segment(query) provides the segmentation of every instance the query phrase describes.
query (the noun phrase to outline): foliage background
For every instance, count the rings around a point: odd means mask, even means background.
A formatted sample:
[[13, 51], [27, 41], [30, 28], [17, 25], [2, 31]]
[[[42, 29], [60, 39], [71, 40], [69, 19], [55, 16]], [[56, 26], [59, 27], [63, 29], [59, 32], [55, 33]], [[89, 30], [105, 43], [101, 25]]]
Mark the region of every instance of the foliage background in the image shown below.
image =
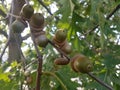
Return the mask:
[[[81, 53], [87, 56], [94, 64], [94, 69], [92, 73], [98, 78], [114, 88], [114, 90], [119, 90], [120, 86], [120, 51], [119, 53], [120, 48], [120, 44], [119, 40], [120, 36], [120, 1], [118, 0], [58, 0], [42, 0], [44, 4], [45, 6], [40, 2], [41, 0], [35, 0], [30, 0], [30, 2], [33, 6], [36, 12], [40, 12], [44, 15], [46, 22], [45, 30], [49, 39], [53, 39], [52, 38], [55, 32], [59, 29], [66, 29], [68, 34], [67, 39], [70, 43], [72, 45], [73, 51], [68, 57], [73, 57], [77, 53]], [[54, 64], [55, 58], [59, 57], [59, 53], [49, 43], [45, 49], [39, 48], [43, 55], [43, 74], [41, 78], [41, 90], [77, 90], [78, 87], [84, 90], [106, 90], [106, 89], [86, 74], [79, 73], [75, 73], [71, 68], [69, 64], [65, 66], [58, 66]], [[15, 61], [11, 63], [6, 62], [8, 57], [9, 57], [8, 52], [8, 48], [4, 54], [3, 58], [1, 58], [0, 71], [0, 90], [16, 90], [21, 89], [21, 84], [22, 86], [25, 79], [23, 72], [22, 64]], [[34, 46], [30, 37], [26, 38], [24, 37], [29, 34], [29, 27], [22, 33], [21, 32], [22, 37], [26, 39], [22, 42], [21, 48], [25, 56], [27, 65], [26, 64], [27, 69], [31, 71], [31, 75], [33, 78], [33, 82], [27, 86], [31, 89], [35, 88], [36, 71], [37, 67], [36, 56], [36, 52]], [[6, 25], [7, 20], [5, 18], [9, 12], [11, 4], [11, 2], [8, 3], [6, 0], [1, 0], [0, 3], [0, 53], [2, 53], [4, 47], [8, 39], [8, 31], [9, 33], [8, 25]], [[117, 10], [108, 18], [111, 12], [113, 12], [116, 8], [117, 6]], [[49, 9], [48, 11], [44, 8], [46, 7]]]

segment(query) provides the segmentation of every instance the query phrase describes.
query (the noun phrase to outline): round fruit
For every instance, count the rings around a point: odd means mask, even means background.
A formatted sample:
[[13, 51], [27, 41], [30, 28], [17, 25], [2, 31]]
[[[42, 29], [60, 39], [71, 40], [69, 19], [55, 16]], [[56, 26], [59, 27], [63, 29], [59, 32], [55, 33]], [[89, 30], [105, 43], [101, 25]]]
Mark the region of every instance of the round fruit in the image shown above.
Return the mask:
[[71, 66], [73, 70], [77, 72], [86, 73], [91, 72], [93, 68], [93, 64], [91, 62], [86, 56], [79, 54], [75, 55], [71, 60]]
[[40, 46], [41, 47], [46, 47], [47, 43], [48, 45], [48, 40], [45, 34], [41, 34], [41, 35], [35, 38], [35, 40], [36, 44]]
[[11, 27], [11, 31], [12, 29], [14, 33], [20, 33], [27, 27], [27, 23], [25, 22], [21, 22], [23, 21], [17, 19], [12, 23], [10, 29]]
[[57, 65], [67, 65], [69, 62], [70, 61], [65, 58], [58, 58], [56, 59], [55, 59], [54, 63]]
[[56, 41], [61, 42], [65, 41], [67, 36], [67, 32], [64, 30], [59, 30], [55, 33], [55, 37]]
[[22, 7], [21, 14], [23, 17], [23, 18], [30, 19], [34, 12], [34, 10], [32, 6], [27, 4], [26, 4]]
[[32, 25], [34, 27], [38, 27], [38, 28], [43, 26], [44, 24], [44, 18], [42, 14], [40, 13], [36, 13], [34, 14], [33, 14], [30, 21], [30, 25]]
[[26, 80], [27, 84], [31, 84], [33, 81], [32, 77], [31, 76], [27, 76], [29, 77], [26, 77]]
[[67, 54], [70, 54], [72, 51], [71, 45], [68, 45], [70, 44], [66, 41], [64, 45], [62, 46], [61, 50]]

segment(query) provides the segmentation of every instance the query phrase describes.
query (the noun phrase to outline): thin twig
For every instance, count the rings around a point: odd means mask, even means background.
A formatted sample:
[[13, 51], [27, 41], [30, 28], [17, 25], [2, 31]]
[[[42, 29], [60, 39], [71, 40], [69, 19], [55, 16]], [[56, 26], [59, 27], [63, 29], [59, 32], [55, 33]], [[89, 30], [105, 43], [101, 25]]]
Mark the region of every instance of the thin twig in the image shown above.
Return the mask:
[[59, 51], [61, 55], [64, 55], [70, 62], [70, 58], [59, 48], [50, 40], [47, 41]]
[[8, 34], [4, 31], [0, 29], [0, 34], [4, 35], [7, 39], [8, 38]]
[[120, 9], [120, 4], [118, 4], [114, 10], [106, 17], [107, 20], [117, 11]]
[[4, 55], [6, 49], [9, 44], [10, 40], [8, 38], [8, 41], [7, 41], [3, 50], [0, 56], [0, 60], [2, 60], [2, 56]]
[[[104, 86], [110, 90], [114, 90], [112, 88], [103, 82], [99, 79], [95, 77], [92, 73], [87, 73], [88, 75], [94, 79], [99, 83]], [[49, 39], [49, 43], [54, 46], [57, 50], [69, 60], [71, 59], [63, 52], [51, 41]]]
[[25, 40], [31, 36], [30, 32], [29, 34], [26, 35], [22, 37], [22, 40]]
[[[51, 16], [53, 16], [52, 12], [49, 10], [42, 0], [38, 0], [38, 1], [47, 11]], [[56, 15], [55, 18], [56, 20], [60, 20], [59, 19]]]
[[24, 67], [25, 70], [31, 66], [33, 64], [37, 62], [37, 60], [33, 60], [33, 61], [29, 63], [29, 64]]
[[43, 2], [42, 0], [38, 0], [38, 1], [47, 11], [50, 15], [53, 15], [51, 12]]
[[[118, 10], [119, 10], [120, 6], [120, 4], [118, 4], [115, 8], [106, 18], [108, 21], [110, 17]], [[93, 29], [88, 31], [88, 32], [84, 34], [85, 36], [90, 33], [94, 31], [95, 29], [99, 27], [99, 23], [98, 25], [96, 25]]]
[[90, 73], [87, 73], [87, 74], [99, 83], [107, 88], [109, 89], [107, 90], [113, 90], [112, 87], [111, 87], [99, 79], [95, 77], [92, 73], [88, 72]]
[[36, 90], [40, 90], [40, 80], [42, 73], [42, 55], [39, 50], [35, 42], [35, 39], [32, 33], [31, 34], [32, 38], [35, 48], [38, 58], [38, 66], [37, 71], [36, 84]]
[[12, 14], [13, 13], [8, 13], [8, 15], [12, 15], [11, 16], [16, 18], [20, 18], [20, 16]]

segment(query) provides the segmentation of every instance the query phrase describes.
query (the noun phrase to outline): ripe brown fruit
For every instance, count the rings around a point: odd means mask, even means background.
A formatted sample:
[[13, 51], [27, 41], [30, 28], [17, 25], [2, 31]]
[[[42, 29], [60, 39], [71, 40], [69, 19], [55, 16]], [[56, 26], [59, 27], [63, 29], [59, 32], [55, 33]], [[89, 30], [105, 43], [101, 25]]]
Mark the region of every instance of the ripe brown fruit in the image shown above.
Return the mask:
[[42, 34], [37, 37], [35, 39], [36, 44], [40, 46], [41, 47], [46, 47], [47, 43], [48, 45], [48, 40], [45, 34]]
[[32, 6], [27, 4], [26, 4], [22, 7], [21, 12], [21, 16], [26, 19], [30, 19], [34, 12], [34, 10]]
[[67, 36], [67, 32], [64, 30], [58, 30], [55, 34], [55, 39], [57, 42], [61, 42], [60, 43], [65, 41]]
[[61, 50], [67, 54], [70, 54], [72, 51], [71, 45], [69, 45], [69, 44], [66, 40], [65, 44], [61, 47]]
[[44, 16], [40, 13], [36, 13], [34, 14], [33, 14], [30, 21], [30, 25], [33, 27], [39, 28], [44, 26]]
[[14, 33], [20, 33], [27, 27], [27, 23], [26, 22], [19, 19], [16, 19], [11, 25], [10, 27], [12, 31], [13, 30]]
[[58, 58], [54, 60], [54, 63], [57, 65], [67, 65], [69, 62], [70, 61], [65, 58]]
[[76, 55], [72, 58], [70, 64], [71, 62], [71, 65], [72, 69], [76, 72], [87, 73], [92, 71], [93, 67], [93, 65], [89, 59], [85, 56], [81, 54], [78, 54]]

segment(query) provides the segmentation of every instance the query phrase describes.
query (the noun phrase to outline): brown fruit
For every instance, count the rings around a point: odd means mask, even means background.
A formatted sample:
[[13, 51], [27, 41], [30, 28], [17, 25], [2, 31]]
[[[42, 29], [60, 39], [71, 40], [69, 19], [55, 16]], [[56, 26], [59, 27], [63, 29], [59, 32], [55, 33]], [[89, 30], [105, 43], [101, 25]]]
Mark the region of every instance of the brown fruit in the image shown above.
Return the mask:
[[32, 6], [27, 4], [26, 4], [22, 7], [21, 12], [21, 14], [23, 18], [28, 19], [30, 19], [34, 12], [34, 10]]
[[67, 65], [69, 62], [70, 61], [65, 58], [58, 58], [56, 59], [55, 59], [54, 63], [57, 65]]
[[33, 82], [33, 78], [31, 76], [27, 76], [26, 79], [27, 84], [31, 84]]
[[74, 71], [83, 73], [87, 73], [92, 71], [93, 67], [93, 65], [89, 59], [85, 56], [81, 54], [78, 54], [76, 55], [72, 58], [70, 64], [71, 62], [71, 66]]
[[65, 44], [61, 47], [61, 50], [67, 54], [70, 54], [72, 51], [71, 45], [69, 45], [69, 44], [66, 40]]
[[59, 30], [55, 33], [55, 37], [56, 41], [60, 42], [60, 43], [66, 40], [67, 34], [68, 33], [64, 30]]
[[44, 26], [44, 18], [42, 14], [40, 13], [36, 13], [34, 14], [33, 14], [30, 21], [30, 25], [33, 27], [39, 28], [43, 26]]
[[13, 30], [14, 33], [20, 33], [27, 27], [27, 23], [26, 22], [19, 19], [16, 19], [11, 25], [10, 27], [12, 31]]
[[35, 39], [36, 44], [40, 46], [41, 47], [46, 47], [47, 43], [48, 45], [48, 40], [45, 34], [42, 34], [37, 37]]

